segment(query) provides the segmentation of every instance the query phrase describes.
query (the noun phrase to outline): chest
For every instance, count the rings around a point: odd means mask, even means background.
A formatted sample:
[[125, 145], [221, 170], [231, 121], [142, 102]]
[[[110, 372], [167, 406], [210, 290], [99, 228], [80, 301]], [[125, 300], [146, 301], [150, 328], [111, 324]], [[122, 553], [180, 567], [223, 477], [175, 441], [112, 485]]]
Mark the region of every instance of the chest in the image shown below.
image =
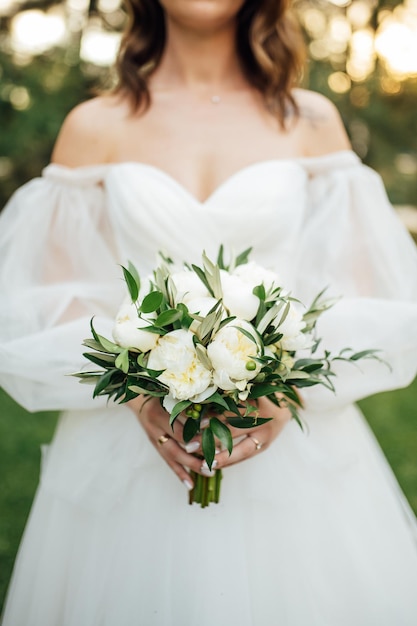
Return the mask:
[[298, 157], [301, 151], [300, 142], [296, 126], [283, 131], [276, 120], [249, 101], [231, 96], [214, 103], [210, 100], [193, 102], [183, 99], [168, 106], [167, 102], [156, 101], [146, 114], [135, 120], [127, 121], [123, 132], [118, 132], [115, 144], [115, 161], [140, 161], [161, 169], [177, 181], [200, 201], [204, 201], [219, 187], [236, 172], [254, 163], [267, 160]]

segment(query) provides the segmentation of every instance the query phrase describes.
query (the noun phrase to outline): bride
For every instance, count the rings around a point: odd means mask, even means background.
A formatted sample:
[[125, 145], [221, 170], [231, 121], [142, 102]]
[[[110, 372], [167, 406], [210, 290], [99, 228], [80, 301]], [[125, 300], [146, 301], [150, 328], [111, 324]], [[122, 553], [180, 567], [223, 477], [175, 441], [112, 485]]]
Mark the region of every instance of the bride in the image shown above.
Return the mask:
[[[81, 104], [66, 118], [50, 163], [41, 176], [15, 193], [1, 218], [0, 384], [28, 409], [64, 409], [53, 441], [43, 459], [40, 484], [18, 556], [3, 617], [4, 626], [298, 626], [414, 626], [417, 622], [417, 528], [415, 519], [354, 401], [372, 393], [409, 384], [417, 368], [417, 257], [414, 246], [389, 205], [379, 177], [354, 156], [335, 107], [322, 96], [294, 87], [301, 68], [301, 41], [289, 15], [286, 0], [129, 0], [130, 21], [118, 59], [119, 82], [114, 92]], [[301, 432], [285, 410], [261, 400], [259, 413], [276, 417], [236, 445], [230, 458], [225, 451], [217, 455], [217, 468], [225, 468], [221, 503], [204, 510], [186, 504], [186, 493], [193, 486], [187, 468], [204, 474], [208, 470], [195, 455], [198, 440], [183, 449], [180, 423], [171, 432], [167, 415], [155, 399], [143, 405], [139, 398], [128, 407], [91, 399], [91, 389], [65, 375], [82, 367], [81, 342], [88, 334], [91, 315], [106, 335], [124, 294], [118, 264], [132, 260], [144, 276], [153, 268], [160, 249], [178, 261], [199, 259], [203, 249], [213, 256], [221, 243], [231, 251], [253, 246], [253, 259], [277, 271], [296, 296], [306, 303], [324, 287], [341, 300], [323, 317], [319, 332], [325, 348], [381, 348], [392, 369], [375, 362], [339, 368], [335, 394], [315, 389], [304, 394], [306, 433]]]

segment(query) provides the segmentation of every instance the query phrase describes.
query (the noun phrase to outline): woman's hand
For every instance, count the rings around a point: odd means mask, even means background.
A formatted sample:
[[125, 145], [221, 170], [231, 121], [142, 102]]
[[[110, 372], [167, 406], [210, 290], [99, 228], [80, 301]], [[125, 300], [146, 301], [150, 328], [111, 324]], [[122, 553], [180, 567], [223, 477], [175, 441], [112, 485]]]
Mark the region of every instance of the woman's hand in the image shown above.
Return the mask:
[[[165, 461], [189, 490], [194, 486], [188, 470], [207, 476], [212, 475], [205, 462], [193, 454], [198, 451], [201, 455], [201, 435], [197, 436], [185, 446], [183, 439], [183, 427], [180, 416], [174, 423], [174, 429], [169, 424], [169, 415], [162, 407], [157, 398], [146, 399], [139, 397], [127, 403], [135, 413], [151, 442]], [[252, 457], [267, 449], [280, 433], [291, 418], [291, 414], [288, 408], [279, 408], [266, 398], [259, 398], [258, 403], [259, 417], [273, 417], [270, 421], [258, 427], [245, 429], [230, 427], [233, 439], [242, 439], [234, 447], [230, 457], [227, 450], [219, 451], [213, 464], [213, 470], [224, 468]]]
[[[189, 474], [186, 468], [202, 474], [202, 460], [190, 453], [186, 451], [183, 441], [183, 426], [178, 418], [174, 424], [174, 430], [169, 424], [169, 415], [163, 408], [160, 403], [158, 398], [145, 399], [140, 396], [127, 403], [130, 408], [134, 411], [139, 421], [143, 427], [149, 439], [161, 456], [188, 489], [192, 489], [193, 483]], [[193, 444], [186, 447], [191, 452], [199, 448], [199, 443], [193, 441]]]
[[243, 437], [242, 440], [234, 445], [231, 456], [226, 449], [216, 455], [216, 459], [215, 469], [221, 469], [240, 462], [252, 457], [266, 450], [270, 445], [278, 436], [286, 425], [291, 419], [291, 414], [289, 409], [284, 407], [280, 408], [275, 405], [268, 398], [260, 398], [257, 404], [259, 412], [259, 417], [272, 417], [274, 418], [259, 427], [245, 429], [229, 427], [233, 438]]

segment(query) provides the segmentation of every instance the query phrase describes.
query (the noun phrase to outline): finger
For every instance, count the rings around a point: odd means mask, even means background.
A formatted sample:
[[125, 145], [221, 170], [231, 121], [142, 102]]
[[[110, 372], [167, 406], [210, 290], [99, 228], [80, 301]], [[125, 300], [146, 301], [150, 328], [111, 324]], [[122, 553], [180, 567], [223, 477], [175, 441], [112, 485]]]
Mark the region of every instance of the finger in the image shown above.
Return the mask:
[[217, 459], [219, 469], [241, 462], [258, 454], [263, 449], [263, 444], [260, 439], [250, 436], [248, 436], [235, 445], [230, 456], [229, 457], [228, 451], [223, 451], [216, 456], [216, 461]]
[[177, 419], [170, 427], [170, 435], [178, 442], [184, 443], [183, 442], [183, 424]]
[[169, 415], [162, 407], [159, 403], [156, 405], [152, 406], [147, 421], [147, 429], [155, 438], [159, 435], [161, 430], [168, 433], [170, 437], [179, 442], [183, 442], [183, 425], [176, 419], [172, 425], [169, 424]]
[[193, 480], [187, 470], [180, 464], [174, 461], [166, 460], [169, 466], [188, 490], [191, 490], [194, 486]]
[[160, 436], [157, 440], [156, 447], [161, 456], [169, 463], [173, 462], [199, 473], [201, 472], [202, 460], [192, 454], [187, 453], [174, 439], [170, 437], [166, 440], [167, 434]]
[[184, 486], [190, 491], [194, 487], [194, 483], [188, 471], [181, 464], [174, 461], [167, 460], [167, 463], [172, 470], [178, 477]]

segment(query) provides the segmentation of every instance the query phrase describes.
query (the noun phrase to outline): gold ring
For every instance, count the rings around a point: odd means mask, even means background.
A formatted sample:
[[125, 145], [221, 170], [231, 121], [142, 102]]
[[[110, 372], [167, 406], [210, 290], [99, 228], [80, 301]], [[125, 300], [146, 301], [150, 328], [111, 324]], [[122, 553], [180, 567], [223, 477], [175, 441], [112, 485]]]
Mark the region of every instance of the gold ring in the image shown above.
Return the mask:
[[158, 437], [157, 441], [160, 446], [164, 445], [165, 443], [169, 441], [170, 437], [165, 434], [163, 434], [159, 437]]
[[257, 451], [261, 450], [264, 444], [260, 442], [256, 438], [252, 436], [248, 436], [253, 442], [255, 445]]

